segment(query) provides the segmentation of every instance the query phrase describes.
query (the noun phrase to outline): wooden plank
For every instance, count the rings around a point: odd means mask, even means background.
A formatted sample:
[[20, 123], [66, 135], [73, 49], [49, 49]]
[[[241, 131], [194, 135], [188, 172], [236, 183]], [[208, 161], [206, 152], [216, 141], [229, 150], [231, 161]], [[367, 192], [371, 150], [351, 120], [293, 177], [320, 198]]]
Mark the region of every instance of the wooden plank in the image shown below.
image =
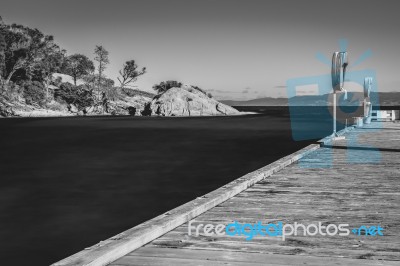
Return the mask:
[[223, 202], [243, 191], [249, 187], [307, 155], [321, 146], [317, 144], [312, 144], [298, 151], [260, 169], [241, 177], [226, 185], [218, 189], [155, 218], [130, 229], [122, 233], [110, 238], [60, 261], [53, 264], [54, 266], [71, 265], [106, 265], [111, 262], [155, 239]]
[[[396, 123], [385, 124], [385, 128], [380, 129], [380, 125], [373, 123], [363, 128], [355, 128], [346, 134], [346, 140], [330, 142], [334, 146], [320, 148], [316, 145], [307, 147], [306, 152], [301, 151], [238, 179], [204, 196], [112, 238], [99, 245], [68, 258], [58, 265], [104, 265], [112, 260], [121, 257], [111, 265], [263, 265], [266, 261], [279, 265], [296, 264], [301, 265], [400, 265], [400, 213], [393, 211], [400, 209], [400, 153], [395, 149], [400, 149], [400, 142], [396, 141], [400, 133], [400, 124]], [[307, 224], [319, 221], [326, 223], [348, 223], [353, 226], [381, 224], [385, 229], [384, 237], [350, 236], [346, 238], [338, 237], [321, 237], [299, 236], [288, 237], [286, 241], [271, 237], [256, 237], [250, 242], [239, 236], [188, 236], [186, 223], [190, 220], [198, 223], [225, 224], [233, 221], [254, 223], [260, 220], [264, 223], [282, 221], [289, 223], [295, 221]], [[365, 146], [380, 148], [381, 160], [370, 164], [364, 162], [375, 151], [356, 149]], [[350, 145], [355, 145], [352, 151], [359, 159], [358, 163], [349, 163], [346, 149]], [[313, 168], [305, 167], [298, 163], [291, 164], [301, 158]], [[331, 158], [333, 162], [332, 168], [317, 168], [325, 165]], [[146, 246], [136, 249], [147, 242]]]
[[[144, 266], [172, 266], [170, 265], [177, 266], [218, 266], [222, 265], [229, 266], [255, 266], [259, 265], [260, 266], [265, 264], [250, 263], [242, 262], [223, 262], [219, 261], [199, 260], [194, 258], [188, 259], [163, 258], [157, 257], [151, 257], [141, 256], [143, 257], [138, 257], [133, 260], [128, 257], [124, 257], [116, 264], [111, 265], [118, 266], [133, 266], [131, 265], [139, 266], [137, 265]], [[272, 264], [268, 265], [277, 266]]]
[[[388, 151], [381, 151], [382, 161], [373, 164], [363, 163], [353, 164], [349, 163], [345, 149], [321, 148], [304, 157], [313, 166], [320, 166], [328, 159], [333, 158], [332, 168], [317, 169], [300, 167], [297, 163], [291, 165], [258, 183], [206, 212], [193, 219], [194, 223], [226, 224], [233, 221], [254, 223], [260, 220], [264, 223], [283, 221], [288, 223], [296, 221], [308, 224], [317, 221], [328, 223], [349, 223], [354, 226], [381, 224], [385, 229], [385, 235], [381, 237], [354, 236], [342, 237], [316, 237], [300, 236], [290, 237], [284, 242], [274, 237], [256, 237], [251, 241], [245, 241], [243, 237], [217, 236], [188, 236], [188, 227], [186, 223], [123, 258], [124, 260], [131, 261], [139, 258], [144, 261], [158, 255], [147, 254], [145, 249], [152, 249], [164, 257], [173, 256], [165, 253], [171, 250], [183, 258], [185, 252], [193, 252], [192, 257], [198, 259], [202, 257], [202, 252], [206, 252], [205, 258], [213, 257], [207, 252], [223, 252], [220, 254], [230, 254], [235, 252], [243, 257], [263, 255], [272, 253], [284, 256], [293, 255], [295, 263], [302, 258], [306, 258], [304, 264], [311, 263], [312, 259], [318, 261], [318, 265], [326, 264], [322, 258], [344, 258], [343, 265], [376, 265], [383, 260], [388, 260], [388, 265], [400, 265], [400, 213], [393, 211], [400, 209], [400, 152]], [[359, 144], [379, 147], [394, 147], [399, 144], [389, 144], [390, 140], [399, 136], [400, 124], [393, 125], [397, 130], [374, 130], [356, 129], [351, 132], [349, 138], [360, 137]], [[370, 155], [371, 151], [362, 151], [358, 154], [361, 162]], [[229, 263], [232, 259], [221, 256], [220, 260]], [[343, 141], [334, 144], [346, 146], [347, 142]], [[287, 264], [295, 264], [282, 260]], [[379, 140], [374, 142], [375, 137]]]
[[[189, 265], [276, 265], [323, 265], [327, 266], [336, 265], [351, 265], [355, 266], [360, 265], [399, 265], [395, 262], [374, 260], [375, 261], [363, 260], [358, 260], [334, 257], [298, 256], [250, 252], [214, 250], [186, 249], [158, 248], [159, 247], [144, 247], [112, 263], [111, 265], [155, 265], [152, 263], [157, 262], [157, 265], [182, 265], [183, 261]], [[171, 263], [171, 259], [174, 259], [173, 263]]]

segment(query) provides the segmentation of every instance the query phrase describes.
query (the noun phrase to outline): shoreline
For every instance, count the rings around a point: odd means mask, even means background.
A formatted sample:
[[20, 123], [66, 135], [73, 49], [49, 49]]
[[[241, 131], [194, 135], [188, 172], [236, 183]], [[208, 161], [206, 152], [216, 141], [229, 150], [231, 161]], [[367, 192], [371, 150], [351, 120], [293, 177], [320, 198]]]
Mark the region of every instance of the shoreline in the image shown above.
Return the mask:
[[78, 115], [74, 114], [58, 115], [54, 115], [24, 116], [10, 116], [6, 117], [0, 116], [0, 119], [14, 119], [35, 118], [65, 118], [78, 117], [82, 118], [86, 117], [88, 118], [107, 117], [116, 117], [114, 118], [121, 117], [146, 117], [151, 118], [149, 117], [164, 118], [189, 118], [194, 117], [192, 118], [207, 117], [232, 117], [249, 115], [253, 115], [262, 114], [258, 112], [241, 112], [235, 115], [206, 115], [200, 116], [196, 115], [190, 116], [146, 116], [118, 115], [107, 114], [91, 115]]

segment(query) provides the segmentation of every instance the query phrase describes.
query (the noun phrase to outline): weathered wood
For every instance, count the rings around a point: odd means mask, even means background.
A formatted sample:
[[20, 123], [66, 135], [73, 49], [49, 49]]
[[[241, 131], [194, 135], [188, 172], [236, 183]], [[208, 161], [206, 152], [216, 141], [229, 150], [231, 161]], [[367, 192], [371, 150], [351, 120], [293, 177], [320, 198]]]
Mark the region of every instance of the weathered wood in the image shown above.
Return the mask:
[[[304, 157], [300, 162], [291, 165], [258, 182], [240, 193], [193, 219], [193, 224], [203, 223], [226, 224], [235, 221], [253, 223], [260, 221], [265, 224], [281, 221], [288, 223], [298, 222], [307, 224], [319, 221], [326, 223], [347, 223], [354, 227], [362, 225], [381, 225], [384, 229], [384, 236], [358, 236], [351, 234], [346, 237], [292, 236], [283, 241], [276, 237], [256, 237], [250, 241], [246, 241], [243, 236], [224, 236], [188, 235], [188, 222], [182, 225], [112, 263], [114, 265], [245, 265], [251, 263], [258, 265], [400, 265], [400, 123], [387, 123], [379, 124], [375, 122], [362, 128], [357, 128], [346, 133], [346, 140], [331, 142], [326, 139], [321, 142], [326, 146], [318, 149]], [[369, 162], [376, 152], [363, 147], [376, 147], [379, 151], [380, 160]], [[332, 160], [331, 168], [326, 168], [327, 160]], [[348, 158], [349, 149], [352, 153], [356, 158]], [[302, 165], [306, 161], [307, 167]]]
[[197, 199], [183, 205], [155, 218], [99, 243], [60, 261], [53, 264], [54, 266], [71, 265], [105, 265], [117, 259], [155, 239], [212, 208], [229, 199], [260, 181], [282, 169], [319, 148], [321, 145], [313, 144], [301, 150], [253, 172], [239, 178], [228, 184]]
[[391, 265], [396, 265], [393, 263], [362, 260], [358, 262], [350, 259], [325, 257], [301, 256], [285, 255], [261, 253], [252, 252], [230, 251], [203, 250], [197, 249], [181, 249], [165, 248], [145, 247], [134, 252], [112, 264], [113, 265], [154, 265], [158, 262], [159, 265], [166, 265], [166, 262], [174, 262], [168, 265], [256, 265], [319, 265], [324, 265], [328, 266], [335, 265]]

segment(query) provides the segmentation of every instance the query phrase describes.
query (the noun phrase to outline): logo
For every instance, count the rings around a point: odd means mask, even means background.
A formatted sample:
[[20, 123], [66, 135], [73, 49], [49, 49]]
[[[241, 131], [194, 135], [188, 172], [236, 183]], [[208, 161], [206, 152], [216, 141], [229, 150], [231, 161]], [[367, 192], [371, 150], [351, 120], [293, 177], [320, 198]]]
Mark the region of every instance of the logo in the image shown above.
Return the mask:
[[[328, 58], [321, 53], [317, 53], [316, 57], [319, 61], [332, 68], [331, 72], [324, 75], [309, 76], [290, 79], [286, 82], [292, 134], [292, 138], [296, 141], [321, 139], [333, 134], [336, 127], [340, 130], [345, 128], [353, 123], [355, 119], [366, 119], [371, 115], [370, 108], [379, 109], [378, 89], [376, 73], [373, 69], [355, 70], [351, 68], [360, 64], [372, 55], [371, 50], [366, 50], [353, 64], [350, 60], [345, 66], [345, 76], [343, 70], [343, 86], [345, 91], [341, 92], [335, 88], [336, 92], [334, 96], [333, 79], [338, 78], [333, 73], [335, 64], [330, 62]], [[351, 137], [346, 139], [347, 145], [347, 161], [350, 163], [378, 163], [381, 159], [380, 153], [377, 149], [358, 142], [359, 138], [359, 133], [353, 133]], [[331, 167], [333, 160], [333, 149], [330, 149], [330, 159], [325, 160], [323, 164], [318, 164], [318, 168]], [[359, 160], [361, 150], [368, 150], [371, 154], [367, 160]], [[301, 167], [315, 167], [315, 164], [307, 162], [306, 157], [299, 161]], [[347, 40], [340, 40], [340, 51], [347, 51]], [[368, 130], [380, 130], [376, 128]], [[357, 147], [357, 149], [352, 149], [352, 147]]]
[[201, 224], [193, 225], [193, 221], [188, 222], [188, 235], [191, 236], [193, 235], [197, 237], [200, 235], [211, 236], [215, 235], [222, 236], [226, 235], [231, 237], [238, 236], [243, 236], [248, 242], [257, 236], [266, 237], [266, 236], [275, 237], [279, 237], [283, 241], [285, 241], [287, 236], [296, 236], [300, 235], [305, 236], [314, 236], [318, 235], [327, 237], [334, 236], [349, 236], [351, 233], [358, 236], [384, 236], [383, 229], [380, 225], [374, 226], [368, 226], [362, 225], [351, 229], [349, 224], [342, 223], [337, 225], [335, 224], [323, 224], [321, 221], [316, 224], [310, 224], [306, 225], [296, 222], [293, 224], [285, 224], [281, 222], [264, 224], [260, 220], [256, 223], [240, 223], [235, 221], [226, 225], [222, 224], [212, 225], [214, 224]]

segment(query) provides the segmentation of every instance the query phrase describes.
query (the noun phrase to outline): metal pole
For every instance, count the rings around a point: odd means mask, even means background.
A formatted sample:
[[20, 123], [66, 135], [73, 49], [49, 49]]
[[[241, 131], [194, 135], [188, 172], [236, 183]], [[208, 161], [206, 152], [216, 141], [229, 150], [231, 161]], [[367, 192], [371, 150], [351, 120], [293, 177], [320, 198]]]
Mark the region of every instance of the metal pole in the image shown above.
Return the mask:
[[337, 135], [336, 134], [336, 92], [334, 92], [333, 95], [333, 136]]

